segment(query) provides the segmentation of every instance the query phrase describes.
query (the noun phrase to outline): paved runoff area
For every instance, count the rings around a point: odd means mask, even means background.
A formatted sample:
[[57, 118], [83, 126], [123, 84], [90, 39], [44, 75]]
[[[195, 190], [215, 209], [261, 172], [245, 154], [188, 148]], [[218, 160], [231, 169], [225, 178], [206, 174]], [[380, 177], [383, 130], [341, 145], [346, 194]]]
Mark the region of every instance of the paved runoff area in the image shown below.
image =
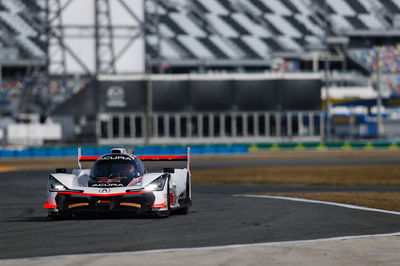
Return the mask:
[[340, 238], [280, 243], [264, 243], [253, 245], [222, 246], [218, 247], [168, 250], [159, 250], [143, 252], [134, 252], [65, 256], [46, 257], [31, 259], [5, 260], [0, 261], [0, 265], [21, 265], [44, 266], [51, 265], [65, 266], [72, 265], [92, 266], [125, 265], [209, 265], [295, 265], [299, 266], [320, 265], [346, 265], [350, 266], [355, 265], [371, 266], [380, 265], [389, 265], [398, 266], [400, 259], [398, 251], [400, 240], [400, 235], [390, 236], [385, 235], [354, 238]]

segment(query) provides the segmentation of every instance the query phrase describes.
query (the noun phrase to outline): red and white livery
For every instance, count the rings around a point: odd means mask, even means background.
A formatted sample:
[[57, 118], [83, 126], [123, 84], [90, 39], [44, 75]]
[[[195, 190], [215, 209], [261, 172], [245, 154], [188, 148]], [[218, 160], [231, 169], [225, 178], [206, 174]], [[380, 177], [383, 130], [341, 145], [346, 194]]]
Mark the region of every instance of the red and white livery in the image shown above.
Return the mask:
[[[79, 169], [74, 169], [71, 174], [66, 173], [66, 169], [58, 169], [49, 176], [47, 201], [44, 206], [48, 211], [49, 218], [68, 218], [81, 213], [94, 213], [129, 212], [139, 214], [153, 214], [159, 217], [168, 217], [172, 212], [187, 214], [192, 203], [191, 188], [190, 157], [190, 148], [185, 156], [137, 156], [129, 153], [123, 148], [114, 148], [109, 153], [102, 156], [82, 156], [79, 148], [78, 157]], [[149, 161], [186, 161], [185, 168], [164, 168], [158, 172], [148, 172], [143, 163]], [[81, 162], [91, 161], [95, 162], [90, 169], [81, 169]]]

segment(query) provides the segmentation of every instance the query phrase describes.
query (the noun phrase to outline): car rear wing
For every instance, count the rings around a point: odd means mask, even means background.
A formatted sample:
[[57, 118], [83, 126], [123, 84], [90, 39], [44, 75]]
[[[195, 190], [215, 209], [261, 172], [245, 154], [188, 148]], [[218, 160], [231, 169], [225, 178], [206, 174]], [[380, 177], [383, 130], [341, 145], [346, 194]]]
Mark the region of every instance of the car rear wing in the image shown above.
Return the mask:
[[[187, 168], [190, 172], [190, 147], [188, 147], [187, 150], [187, 155], [153, 155], [147, 156], [149, 155], [143, 156], [137, 156], [140, 160], [145, 161], [187, 161]], [[81, 162], [91, 162], [95, 161], [101, 157], [102, 156], [82, 156], [81, 153], [81, 148], [78, 148], [78, 163], [80, 170], [81, 168]]]

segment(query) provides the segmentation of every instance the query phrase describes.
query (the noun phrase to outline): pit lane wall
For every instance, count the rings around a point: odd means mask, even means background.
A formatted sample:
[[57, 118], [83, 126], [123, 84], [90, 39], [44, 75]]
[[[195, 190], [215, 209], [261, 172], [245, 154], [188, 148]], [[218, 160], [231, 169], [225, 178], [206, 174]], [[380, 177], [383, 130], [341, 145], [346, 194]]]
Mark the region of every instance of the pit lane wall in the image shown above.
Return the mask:
[[[349, 141], [343, 142], [338, 141], [334, 142], [297, 142], [266, 143], [221, 144], [203, 145], [191, 145], [191, 155], [245, 154], [249, 152], [262, 151], [281, 151], [321, 150], [371, 150], [375, 149], [388, 150], [396, 150], [400, 149], [400, 141], [381, 141], [353, 142]], [[0, 158], [32, 158], [55, 157], [77, 157], [77, 146], [60, 146], [58, 147], [32, 147], [21, 149], [0, 149]], [[183, 145], [174, 145], [164, 146], [135, 146], [135, 153], [142, 155], [175, 155], [186, 154], [186, 150], [187, 146]], [[82, 146], [83, 155], [101, 155], [109, 152], [112, 146]]]

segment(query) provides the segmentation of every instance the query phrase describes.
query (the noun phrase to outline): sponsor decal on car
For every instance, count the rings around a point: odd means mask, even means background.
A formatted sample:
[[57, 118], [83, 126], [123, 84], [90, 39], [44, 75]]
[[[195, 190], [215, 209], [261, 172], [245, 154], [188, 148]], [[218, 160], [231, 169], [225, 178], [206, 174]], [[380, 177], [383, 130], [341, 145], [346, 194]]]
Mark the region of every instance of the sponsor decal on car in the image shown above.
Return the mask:
[[90, 186], [95, 187], [121, 187], [125, 186], [123, 184], [107, 183], [102, 183], [98, 184], [93, 184]]
[[142, 179], [142, 177], [137, 177], [139, 178], [135, 178], [126, 186], [132, 186], [139, 185], [141, 183]]
[[103, 188], [98, 190], [100, 191], [98, 192], [103, 193], [109, 193], [111, 190], [107, 188]]
[[128, 160], [132, 161], [133, 160], [130, 156], [120, 155], [108, 155], [101, 157], [100, 160]]
[[103, 182], [110, 183], [115, 182], [119, 182], [123, 179], [100, 179], [99, 182]]

